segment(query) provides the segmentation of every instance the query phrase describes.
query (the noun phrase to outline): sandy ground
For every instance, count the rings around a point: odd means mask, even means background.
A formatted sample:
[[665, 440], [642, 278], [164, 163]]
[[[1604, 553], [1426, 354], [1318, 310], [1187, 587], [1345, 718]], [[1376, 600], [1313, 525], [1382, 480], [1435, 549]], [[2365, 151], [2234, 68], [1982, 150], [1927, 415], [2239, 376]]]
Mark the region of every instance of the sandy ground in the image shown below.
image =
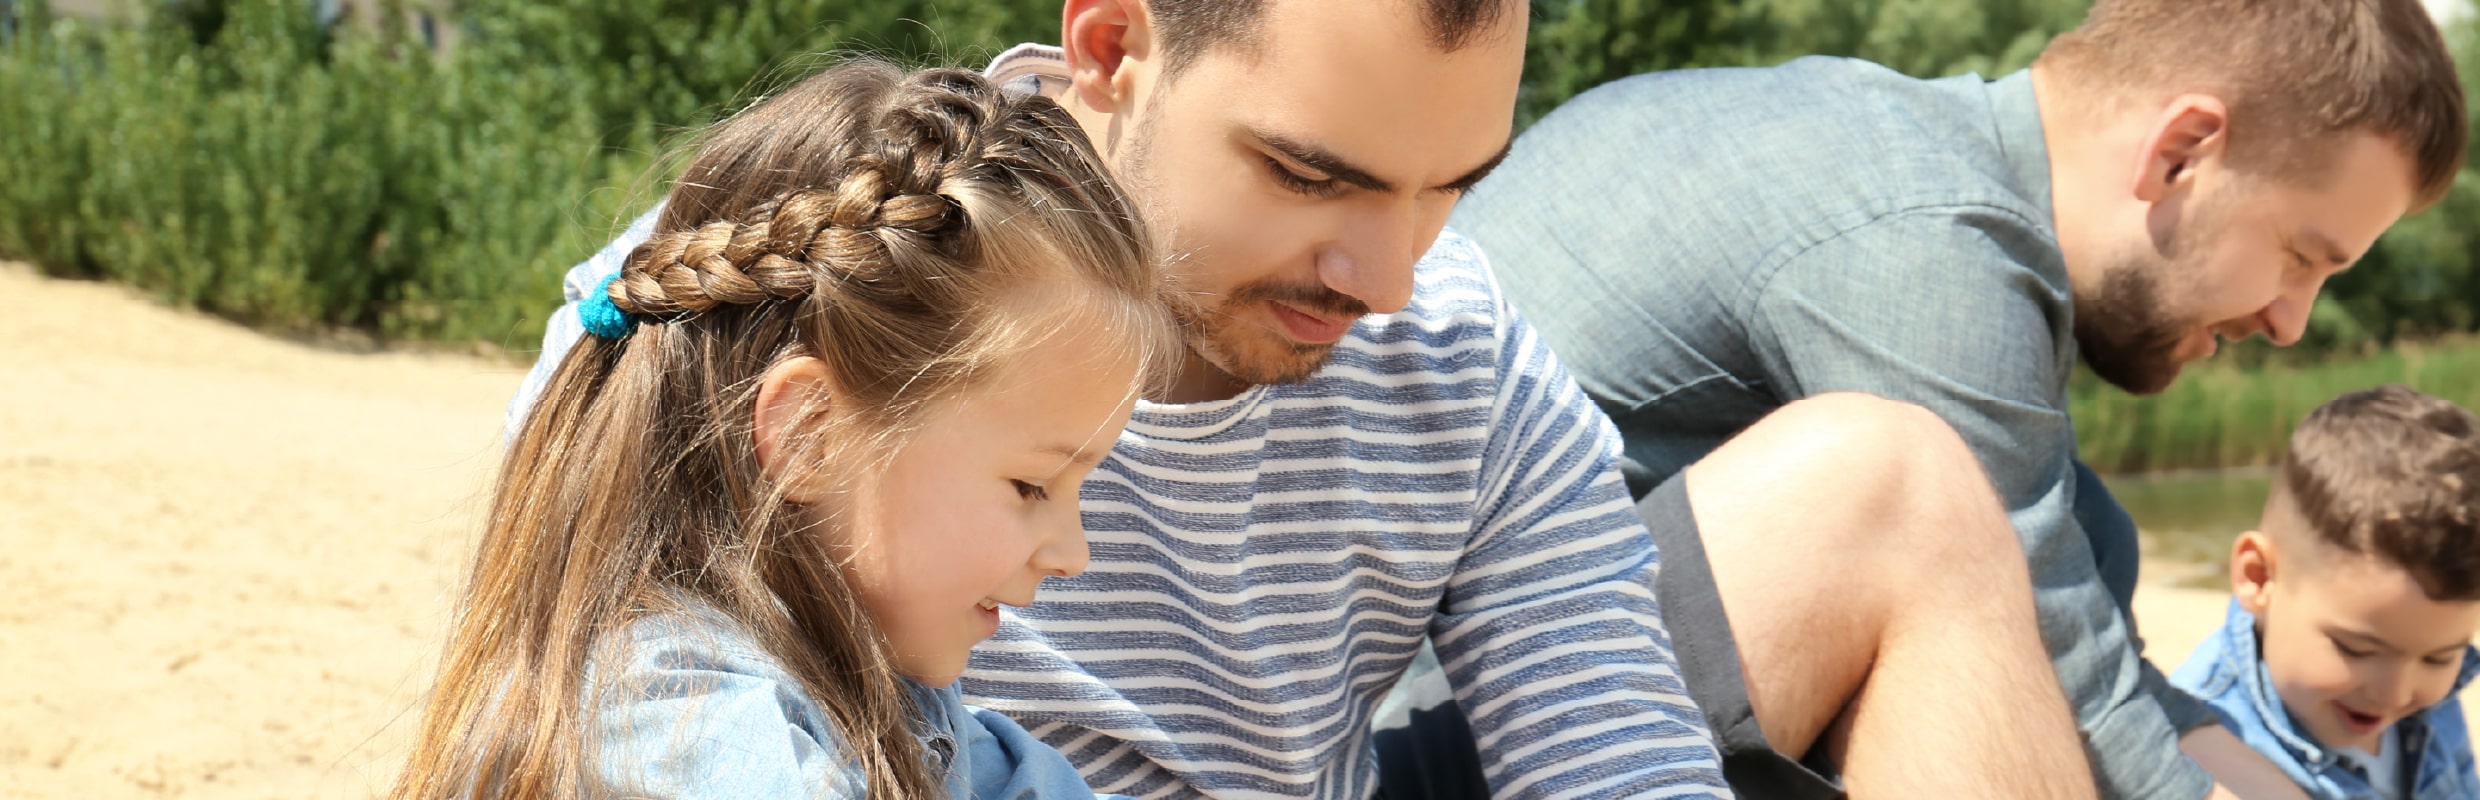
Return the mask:
[[[0, 393], [0, 797], [359, 797], [381, 792], [401, 756], [498, 451], [499, 414], [522, 369], [502, 363], [448, 356], [346, 353], [273, 339], [198, 315], [165, 310], [118, 287], [43, 279], [19, 266], [0, 264], [0, 294], [12, 301], [0, 320], [0, 370], [13, 390]], [[2148, 584], [2136, 600], [2156, 660], [2171, 668], [2221, 621], [2222, 594]]]
[[10, 390], [0, 393], [0, 797], [352, 797], [376, 794], [393, 774], [473, 530], [483, 488], [498, 455], [499, 411], [521, 376], [521, 368], [469, 358], [337, 352], [280, 341], [197, 315], [167, 311], [118, 287], [41, 279], [19, 266], [0, 264], [0, 373]]

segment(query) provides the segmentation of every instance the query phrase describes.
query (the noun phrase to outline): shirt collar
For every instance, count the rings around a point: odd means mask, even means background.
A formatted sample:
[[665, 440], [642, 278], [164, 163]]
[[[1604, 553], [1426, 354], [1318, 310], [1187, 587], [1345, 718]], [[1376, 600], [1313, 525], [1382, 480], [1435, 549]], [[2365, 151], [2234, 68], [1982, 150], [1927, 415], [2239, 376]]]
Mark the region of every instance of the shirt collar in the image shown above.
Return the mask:
[[2014, 171], [2018, 189], [2050, 220], [2054, 220], [2051, 163], [2030, 70], [2026, 69], [1987, 83], [1986, 87], [2002, 152]]
[[2297, 729], [2274, 687], [2268, 666], [2261, 656], [2255, 618], [2233, 598], [2230, 602], [2223, 633], [2225, 649], [2234, 657], [2233, 663], [2241, 665], [2247, 697], [2266, 730], [2288, 751], [2294, 760], [2319, 773], [2338, 761], [2338, 756], [2315, 742]]

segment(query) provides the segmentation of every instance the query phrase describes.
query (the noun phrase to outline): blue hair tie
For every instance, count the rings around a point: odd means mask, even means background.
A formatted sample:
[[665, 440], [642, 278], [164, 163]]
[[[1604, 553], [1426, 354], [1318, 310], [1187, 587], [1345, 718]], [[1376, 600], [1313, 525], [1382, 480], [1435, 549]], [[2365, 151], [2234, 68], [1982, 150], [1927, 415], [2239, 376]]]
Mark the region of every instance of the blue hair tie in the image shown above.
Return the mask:
[[612, 283], [622, 277], [616, 272], [598, 283], [593, 291], [583, 298], [578, 310], [579, 317], [586, 331], [594, 336], [605, 339], [620, 339], [628, 337], [633, 330], [635, 321], [612, 301], [609, 290]]

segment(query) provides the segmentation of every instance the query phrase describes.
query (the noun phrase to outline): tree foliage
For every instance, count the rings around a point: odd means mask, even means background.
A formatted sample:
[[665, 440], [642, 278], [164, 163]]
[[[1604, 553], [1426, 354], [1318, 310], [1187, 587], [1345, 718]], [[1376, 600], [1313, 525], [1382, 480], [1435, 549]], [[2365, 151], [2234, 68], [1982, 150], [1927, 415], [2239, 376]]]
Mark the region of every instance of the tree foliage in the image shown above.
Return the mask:
[[[976, 65], [1010, 43], [1056, 39], [1059, 0], [457, 0], [458, 46], [435, 54], [385, 10], [379, 23], [341, 32], [323, 25], [311, 0], [158, 0], [133, 4], [146, 15], [126, 26], [52, 19], [42, 0], [0, 0], [0, 126], [0, 256], [29, 259], [56, 273], [125, 279], [173, 300], [275, 327], [354, 326], [399, 336], [522, 342], [535, 332], [561, 269], [591, 251], [619, 220], [648, 202], [651, 155], [682, 130], [716, 119], [819, 63], [814, 54], [860, 49], [911, 61]], [[1527, 122], [1593, 85], [1650, 70], [1772, 64], [1810, 53], [1863, 57], [1914, 75], [2001, 74], [2026, 66], [2049, 38], [2081, 21], [2086, 0], [1535, 0], [1519, 122]], [[2309, 350], [2356, 352], [2397, 339], [2480, 329], [2479, 187], [2467, 175], [2444, 204], [2397, 227], [2363, 265], [2333, 281], [2313, 317]], [[2475, 36], [2468, 20], [2453, 31], [2463, 53]]]

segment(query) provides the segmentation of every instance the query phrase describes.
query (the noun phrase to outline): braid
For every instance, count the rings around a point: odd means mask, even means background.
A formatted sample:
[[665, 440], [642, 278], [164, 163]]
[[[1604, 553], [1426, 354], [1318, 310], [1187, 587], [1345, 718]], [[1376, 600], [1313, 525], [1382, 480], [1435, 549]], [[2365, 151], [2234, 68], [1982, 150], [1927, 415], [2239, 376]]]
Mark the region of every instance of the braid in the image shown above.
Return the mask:
[[631, 252], [611, 290], [614, 304], [630, 313], [667, 316], [705, 311], [720, 305], [747, 305], [773, 300], [797, 300], [846, 278], [866, 279], [895, 261], [930, 256], [950, 263], [971, 262], [977, 250], [958, 188], [1004, 172], [1006, 146], [991, 146], [996, 122], [989, 112], [1001, 90], [975, 74], [954, 70], [929, 70], [912, 76], [890, 99], [912, 102], [883, 110], [879, 152], [855, 158], [834, 190], [800, 189], [761, 204], [738, 220], [711, 222], [692, 229], [656, 235]]

